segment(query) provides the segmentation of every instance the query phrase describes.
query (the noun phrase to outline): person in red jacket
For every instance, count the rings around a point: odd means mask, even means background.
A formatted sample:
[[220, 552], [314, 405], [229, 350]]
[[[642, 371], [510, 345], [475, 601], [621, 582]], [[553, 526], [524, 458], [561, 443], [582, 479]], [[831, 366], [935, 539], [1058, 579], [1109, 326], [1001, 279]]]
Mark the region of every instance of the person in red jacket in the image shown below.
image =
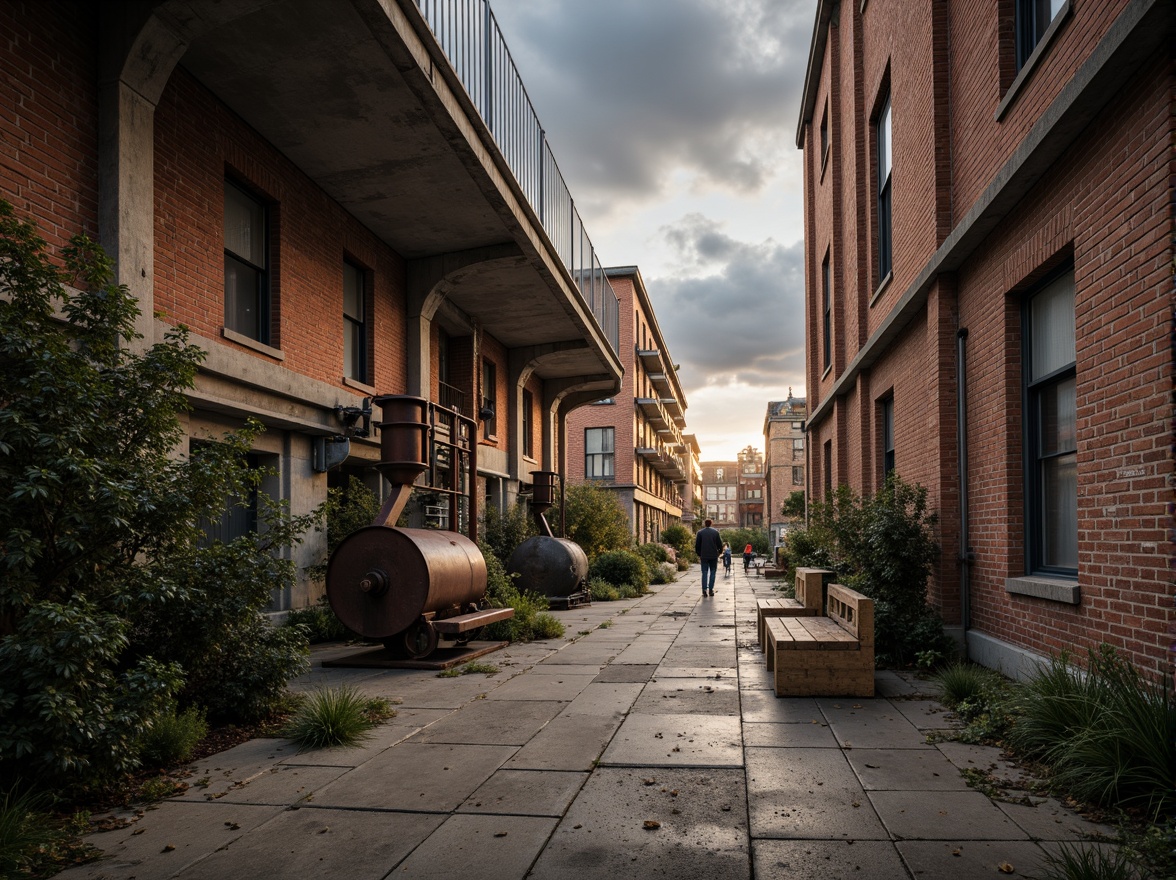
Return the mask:
[[751, 563], [754, 557], [754, 551], [751, 543], [747, 543], [744, 549], [743, 556], [744, 567], [745, 573], [748, 572]]

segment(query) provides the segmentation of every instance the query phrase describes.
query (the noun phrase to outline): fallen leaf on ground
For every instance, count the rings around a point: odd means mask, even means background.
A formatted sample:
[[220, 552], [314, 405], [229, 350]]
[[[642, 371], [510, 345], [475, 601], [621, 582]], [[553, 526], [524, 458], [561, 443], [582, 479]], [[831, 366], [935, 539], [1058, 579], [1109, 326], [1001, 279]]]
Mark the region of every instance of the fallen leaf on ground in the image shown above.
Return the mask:
[[660, 822], [653, 820], [645, 820], [643, 823], [643, 828], [647, 830], [655, 830], [661, 828]]

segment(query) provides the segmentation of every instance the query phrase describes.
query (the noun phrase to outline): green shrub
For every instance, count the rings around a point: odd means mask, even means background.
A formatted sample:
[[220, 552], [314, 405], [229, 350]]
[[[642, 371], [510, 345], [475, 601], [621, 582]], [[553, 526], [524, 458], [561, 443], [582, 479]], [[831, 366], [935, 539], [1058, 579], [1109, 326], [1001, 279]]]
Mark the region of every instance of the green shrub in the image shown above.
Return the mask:
[[632, 585], [639, 594], [645, 591], [649, 584], [649, 573], [644, 562], [640, 556], [633, 552], [625, 550], [603, 552], [591, 561], [589, 568], [589, 578], [603, 580], [615, 586]]
[[518, 546], [531, 537], [538, 535], [538, 528], [525, 503], [521, 501], [504, 511], [500, 511], [492, 505], [488, 505], [483, 514], [483, 524], [480, 542], [505, 565]]
[[310, 644], [315, 644], [343, 639], [352, 635], [345, 625], [338, 618], [333, 611], [325, 594], [315, 605], [289, 611], [283, 625], [290, 627], [301, 627], [306, 635]]
[[750, 543], [755, 553], [762, 557], [770, 554], [769, 532], [763, 528], [733, 528], [720, 531], [722, 540], [729, 544], [735, 557], [741, 558], [745, 546]]
[[188, 761], [197, 745], [207, 736], [209, 728], [202, 709], [191, 707], [178, 714], [173, 706], [155, 718], [150, 726], [142, 734], [140, 754], [143, 762], [152, 767], [168, 767]]
[[49, 821], [48, 813], [52, 800], [43, 793], [32, 793], [14, 784], [0, 793], [0, 877], [12, 877], [25, 876], [25, 870], [38, 850], [54, 840], [56, 832]]
[[322, 689], [311, 694], [284, 731], [285, 735], [299, 745], [300, 751], [335, 746], [356, 746], [369, 738], [371, 728], [375, 726], [369, 715], [369, 700], [353, 688], [345, 686], [337, 689]]
[[646, 543], [637, 546], [634, 551], [639, 555], [649, 568], [661, 563], [669, 561], [669, 553], [665, 545], [658, 543]]
[[1018, 716], [1010, 738], [1017, 749], [1051, 767], [1055, 781], [1082, 800], [1101, 805], [1140, 810], [1153, 817], [1176, 809], [1176, 706], [1168, 679], [1147, 680], [1110, 646], [1102, 645], [1098, 651], [1090, 650], [1085, 671], [1071, 664], [1066, 655], [1056, 657], [1024, 686], [1014, 706]]
[[566, 628], [559, 620], [549, 613], [542, 612], [535, 615], [532, 627], [534, 639], [541, 640], [563, 637]]
[[677, 569], [675, 565], [668, 562], [662, 562], [650, 569], [650, 585], [662, 585], [674, 582]]
[[1043, 874], [1035, 875], [1040, 880], [1143, 880], [1144, 876], [1129, 853], [1107, 844], [1101, 846], [1092, 844], [1084, 845], [1061, 842], [1056, 852], [1046, 850]]
[[[957, 709], [962, 706], [967, 707], [976, 706], [998, 694], [1006, 687], [1006, 680], [996, 671], [971, 663], [958, 661], [937, 672], [933, 679], [941, 686], [941, 701], [950, 708]], [[962, 714], [967, 721], [969, 712], [966, 708]]]
[[[589, 483], [567, 486], [565, 493], [565, 511], [566, 537], [576, 542], [584, 551], [590, 561], [602, 552], [630, 548], [633, 542], [630, 523], [627, 514], [620, 504], [615, 493]], [[554, 524], [560, 522], [560, 511], [557, 506], [548, 515], [549, 521]]]
[[606, 601], [615, 601], [621, 598], [618, 588], [601, 578], [590, 578], [588, 584], [591, 597], [593, 601], [603, 602]]
[[680, 524], [674, 524], [665, 528], [662, 532], [660, 538], [663, 543], [668, 544], [674, 548], [680, 561], [684, 555], [693, 554], [694, 535], [689, 528]]
[[549, 607], [547, 598], [536, 593], [519, 591], [511, 578], [506, 572], [503, 564], [488, 547], [482, 545], [483, 554], [486, 559], [488, 578], [487, 597], [492, 607], [512, 607], [515, 611], [514, 618], [490, 624], [483, 628], [481, 637], [492, 640], [507, 640], [513, 642], [525, 642], [554, 636], [536, 634], [553, 632], [556, 624], [559, 628], [559, 635], [563, 634], [563, 627], [556, 619], [544, 614]]
[[[323, 521], [316, 525], [316, 531], [326, 531], [326, 547], [322, 561], [307, 567], [307, 575], [317, 583], [325, 580], [327, 565], [330, 556], [342, 540], [358, 529], [371, 525], [381, 507], [378, 496], [359, 479], [350, 475], [346, 486], [328, 489], [328, 497], [323, 508]], [[402, 514], [397, 524], [404, 525], [406, 521], [406, 514]]]

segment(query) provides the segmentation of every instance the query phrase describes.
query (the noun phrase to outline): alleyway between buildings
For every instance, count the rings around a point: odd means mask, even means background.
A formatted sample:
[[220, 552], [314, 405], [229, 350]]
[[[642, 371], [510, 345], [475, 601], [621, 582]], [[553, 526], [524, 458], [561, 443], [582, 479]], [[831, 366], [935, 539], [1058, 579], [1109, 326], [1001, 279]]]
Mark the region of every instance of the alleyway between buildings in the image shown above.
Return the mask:
[[737, 570], [729, 581], [719, 576], [715, 598], [700, 597], [698, 566], [645, 598], [556, 612], [568, 629], [565, 639], [508, 647], [482, 659], [499, 667], [498, 674], [440, 678], [432, 671], [321, 668], [321, 660], [359, 649], [335, 646], [314, 653], [315, 668], [293, 684], [298, 689], [344, 684], [399, 701], [396, 714], [363, 748], [298, 753], [286, 740], [255, 740], [194, 765], [188, 792], [149, 811], [130, 827], [90, 838], [109, 857], [58, 876], [65, 878], [384, 878], [472, 878], [477, 880], [671, 878], [947, 878], [958, 879], [1033, 874], [1047, 849], [1101, 830], [1050, 800], [998, 801], [968, 786], [960, 771], [989, 771], [1015, 788], [1021, 775], [993, 749], [943, 741], [935, 733], [952, 725], [925, 681], [891, 672], [878, 672], [876, 699], [775, 698], [756, 640], [754, 599], [771, 593], [771, 583]]

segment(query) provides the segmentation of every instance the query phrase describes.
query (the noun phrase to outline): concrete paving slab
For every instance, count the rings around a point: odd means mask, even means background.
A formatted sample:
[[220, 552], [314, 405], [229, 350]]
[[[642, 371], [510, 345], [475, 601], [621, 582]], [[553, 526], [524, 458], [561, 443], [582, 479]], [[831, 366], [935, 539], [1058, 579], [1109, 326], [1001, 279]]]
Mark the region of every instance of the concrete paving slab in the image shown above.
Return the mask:
[[1030, 778], [1024, 770], [1011, 761], [1004, 758], [1001, 748], [968, 744], [951, 741], [941, 741], [936, 744], [937, 749], [960, 770], [977, 769], [989, 774], [997, 781], [1011, 787], [1025, 786]]
[[741, 690], [752, 690], [767, 691], [775, 698], [774, 674], [767, 671], [761, 658], [758, 662], [753, 663], [742, 660], [739, 661], [738, 674]]
[[221, 848], [241, 838], [251, 830], [280, 814], [284, 808], [271, 806], [226, 805], [186, 802], [173, 799], [160, 804], [129, 827], [86, 837], [86, 842], [105, 852], [101, 860], [74, 868], [56, 875], [67, 880], [162, 877], [171, 876]]
[[668, 638], [664, 640], [659, 637], [651, 637], [647, 636], [636, 641], [627, 647], [617, 652], [612, 662], [613, 665], [622, 664], [646, 665], [661, 663], [672, 643]]
[[594, 681], [598, 683], [643, 683], [648, 682], [658, 668], [656, 664], [618, 664], [614, 663], [602, 668]]
[[888, 840], [886, 830], [839, 749], [808, 749], [746, 748], [748, 803], [752, 836], [758, 838]]
[[456, 877], [474, 877], [478, 880], [522, 880], [552, 832], [557, 820], [548, 818], [509, 816], [456, 815], [450, 818], [388, 876], [419, 880], [452, 880]]
[[510, 759], [505, 766], [515, 769], [586, 771], [591, 769], [620, 726], [623, 716], [619, 712], [603, 716], [562, 714], [551, 721]]
[[844, 752], [845, 756], [866, 790], [943, 791], [967, 791], [968, 787], [957, 768], [936, 749], [923, 750], [915, 749], [863, 749], [855, 748]]
[[743, 725], [744, 747], [793, 748], [836, 748], [837, 744], [832, 732], [828, 725], [796, 722], [792, 723], [745, 723]]
[[183, 874], [184, 880], [271, 880], [278, 877], [319, 878], [345, 877], [375, 880], [382, 877], [442, 823], [444, 816], [436, 815], [304, 808], [281, 813], [265, 826], [211, 855]]
[[338, 778], [351, 769], [346, 767], [288, 766], [278, 765], [240, 785], [229, 789], [217, 799], [229, 803], [284, 805], [295, 804], [313, 796], [314, 792]]
[[[750, 874], [748, 833], [745, 813], [741, 808], [745, 796], [742, 770], [623, 769], [603, 768], [595, 772], [562, 821], [529, 876], [533, 880], [618, 880], [622, 878], [654, 876], [690, 880], [747, 880]], [[656, 828], [646, 827], [647, 822], [658, 823]]]
[[717, 645], [693, 644], [677, 642], [666, 652], [663, 661], [667, 666], [678, 667], [713, 667], [736, 668], [736, 649], [733, 643]]
[[739, 716], [739, 691], [735, 681], [724, 682], [716, 679], [660, 678], [649, 682], [633, 706], [632, 712], [648, 714], [690, 714]]
[[184, 800], [206, 800], [218, 797], [231, 789], [267, 772], [280, 761], [295, 756], [298, 747], [292, 742], [284, 739], [255, 739], [196, 762], [190, 765], [189, 788], [179, 799]]
[[601, 765], [635, 767], [652, 766], [693, 767], [742, 767], [743, 759], [742, 741], [739, 718], [726, 716], [677, 715], [664, 714], [650, 715], [633, 713], [626, 718], [601, 758]]
[[925, 699], [921, 700], [891, 700], [893, 706], [916, 727], [921, 730], [945, 730], [960, 727], [960, 722], [950, 712], [947, 708], [935, 700]]
[[585, 639], [571, 644], [544, 660], [544, 663], [551, 665], [587, 665], [598, 664], [602, 666], [610, 662], [623, 649], [620, 645], [603, 642], [594, 642], [590, 639]]
[[396, 716], [383, 722], [371, 732], [371, 736], [360, 745], [349, 747], [337, 747], [309, 750], [282, 759], [280, 763], [287, 766], [298, 765], [353, 767], [359, 766], [386, 749], [422, 730], [430, 724], [447, 716], [454, 710], [446, 709], [401, 709], [397, 710]]
[[516, 748], [507, 746], [430, 744], [406, 742], [386, 751], [358, 769], [349, 772], [315, 794], [314, 805], [323, 807], [450, 812], [460, 804], [515, 753]]
[[946, 877], [955, 880], [988, 880], [1006, 875], [1001, 865], [1011, 866], [1011, 877], [1034, 877], [1044, 864], [1045, 855], [1041, 847], [1031, 842], [1011, 841], [989, 842], [965, 838], [948, 842], [918, 841], [899, 841], [896, 846], [916, 880], [939, 880]]
[[521, 746], [569, 704], [558, 701], [521, 700], [501, 701], [486, 699], [472, 703], [459, 712], [452, 714], [414, 735], [408, 742], [451, 743]]
[[889, 670], [875, 670], [875, 693], [877, 697], [885, 698], [896, 697], [904, 697], [916, 695], [920, 691], [912, 683]]
[[791, 880], [848, 880], [853, 877], [862, 880], [909, 880], [909, 875], [894, 844], [887, 841], [809, 840], [753, 840], [752, 847], [754, 876], [758, 878], [787, 878]]
[[1055, 841], [1079, 839], [1089, 837], [1117, 837], [1117, 830], [1110, 826], [1090, 821], [1068, 809], [1054, 798], [1032, 799], [1032, 805], [995, 800], [995, 805], [1034, 840]]
[[639, 683], [602, 683], [598, 682], [589, 685], [563, 709], [562, 715], [588, 715], [602, 717], [620, 717], [629, 711], [645, 686]]
[[506, 700], [525, 701], [540, 700], [569, 702], [595, 679], [596, 672], [585, 674], [548, 674], [519, 676], [495, 689], [486, 696], [488, 701]]
[[778, 698], [774, 693], [741, 689], [740, 696], [743, 722], [790, 722], [813, 723], [828, 726], [823, 714], [813, 699], [792, 697]]
[[724, 680], [734, 683], [737, 679], [737, 675], [730, 667], [678, 667], [662, 664], [657, 667], [656, 679], [677, 678], [684, 678]]
[[433, 671], [416, 672], [412, 678], [399, 678], [386, 681], [374, 680], [365, 684], [361, 691], [368, 696], [380, 696], [399, 701], [396, 707], [436, 709], [440, 708], [457, 709], [475, 699], [481, 694], [487, 694], [517, 673], [512, 670], [500, 676], [464, 675], [453, 678], [438, 678]]
[[601, 664], [549, 664], [540, 662], [526, 670], [532, 675], [556, 675], [560, 676], [571, 675], [587, 675], [594, 676], [600, 673], [605, 667]]
[[932, 797], [921, 791], [872, 791], [867, 794], [893, 839], [951, 840], [956, 839], [981, 840], [1026, 840], [1029, 836], [980, 791], [939, 791]]
[[563, 815], [588, 777], [587, 772], [567, 772], [547, 770], [521, 770], [504, 768], [497, 771], [466, 799], [458, 811], [464, 813], [521, 815], [558, 818]]
[[852, 748], [934, 748], [926, 740], [926, 736], [899, 712], [888, 700], [843, 698], [839, 699], [818, 698], [818, 705], [833, 729], [838, 741], [842, 746]]

